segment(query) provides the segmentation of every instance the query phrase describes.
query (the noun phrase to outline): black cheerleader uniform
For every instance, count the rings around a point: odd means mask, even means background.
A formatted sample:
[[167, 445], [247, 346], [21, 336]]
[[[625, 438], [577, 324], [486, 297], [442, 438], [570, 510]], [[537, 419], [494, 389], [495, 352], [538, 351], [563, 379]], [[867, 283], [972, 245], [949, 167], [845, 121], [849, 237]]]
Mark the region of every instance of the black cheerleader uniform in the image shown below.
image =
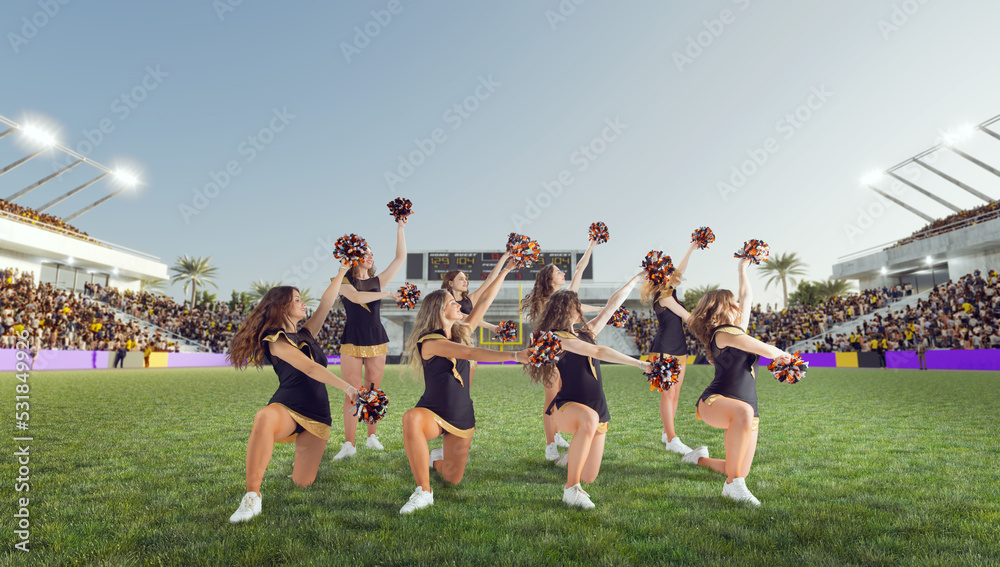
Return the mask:
[[[380, 308], [381, 300], [376, 300], [368, 303], [358, 304], [342, 297], [346, 315], [346, 319], [341, 338], [340, 354], [360, 358], [370, 358], [388, 354], [388, 337], [380, 318]], [[350, 284], [359, 292], [377, 292], [381, 291], [379, 279], [375, 277], [358, 280], [349, 274], [345, 278], [343, 283]]]
[[734, 325], [721, 325], [713, 330], [709, 347], [712, 353], [715, 370], [714, 378], [696, 403], [696, 419], [702, 419], [697, 408], [699, 402], [703, 401], [710, 406], [717, 398], [722, 397], [740, 400], [750, 405], [754, 412], [754, 429], [756, 429], [759, 418], [757, 402], [755, 369], [759, 356], [730, 346], [721, 350], [716, 343], [716, 336], [720, 333], [735, 335], [743, 335], [747, 334], [739, 327]]
[[[444, 431], [462, 438], [472, 438], [475, 428], [475, 419], [473, 403], [470, 395], [469, 360], [433, 356], [425, 361], [421, 356], [425, 386], [425, 391], [415, 406], [430, 411], [436, 423], [440, 425]], [[418, 353], [422, 353], [423, 342], [430, 340], [448, 340], [443, 330], [437, 330], [421, 335], [417, 343]]]
[[[660, 293], [656, 293], [653, 302], [653, 309], [658, 321], [658, 328], [651, 345], [651, 354], [670, 355], [677, 357], [687, 357], [687, 347], [682, 318], [668, 308], [659, 304]], [[677, 301], [676, 291], [673, 291], [672, 297]]]
[[286, 408], [297, 425], [294, 434], [275, 442], [280, 443], [294, 442], [299, 432], [307, 431], [324, 440], [329, 439], [332, 420], [327, 389], [327, 385], [308, 376], [280, 358], [271, 356], [270, 345], [279, 340], [288, 342], [314, 361], [326, 367], [328, 362], [326, 355], [310, 332], [304, 328], [292, 335], [280, 329], [266, 331], [262, 338], [262, 349], [265, 357], [272, 365], [279, 379], [279, 387], [269, 401], [269, 404], [280, 404]]
[[472, 301], [468, 296], [458, 301], [461, 311], [465, 315], [470, 315], [474, 307]]
[[[604, 393], [599, 360], [565, 351], [558, 361], [557, 366], [561, 379], [561, 387], [552, 402], [546, 410], [546, 414], [551, 415], [553, 408], [560, 410], [568, 403], [577, 403], [591, 408], [598, 414], [599, 422], [597, 433], [607, 433], [610, 416]], [[555, 331], [556, 335], [562, 338], [577, 339], [593, 344], [597, 343], [588, 336], [565, 331]]]

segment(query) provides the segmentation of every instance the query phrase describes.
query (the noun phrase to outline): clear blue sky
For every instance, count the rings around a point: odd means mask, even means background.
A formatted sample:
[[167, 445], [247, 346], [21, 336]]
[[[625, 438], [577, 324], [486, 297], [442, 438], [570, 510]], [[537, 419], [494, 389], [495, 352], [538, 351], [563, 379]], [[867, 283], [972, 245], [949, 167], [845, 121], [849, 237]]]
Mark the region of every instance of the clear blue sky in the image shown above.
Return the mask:
[[[16, 0], [0, 6], [1, 114], [19, 122], [40, 121], [58, 130], [61, 143], [75, 148], [103, 124], [109, 130], [88, 156], [109, 166], [118, 163], [140, 169], [143, 186], [77, 219], [74, 224], [96, 237], [160, 256], [169, 265], [180, 255], [211, 256], [219, 269], [220, 299], [258, 279], [275, 280], [310, 257], [317, 243], [351, 231], [367, 237], [383, 267], [393, 254], [394, 227], [384, 203], [397, 196], [409, 197], [416, 211], [406, 231], [410, 250], [499, 248], [515, 227], [550, 249], [583, 248], [588, 224], [601, 219], [610, 226], [611, 240], [595, 252], [595, 278], [602, 281], [625, 280], [650, 248], [681, 255], [693, 228], [711, 225], [720, 241], [691, 261], [688, 284], [736, 285], [732, 251], [747, 238], [764, 238], [775, 252], [796, 251], [809, 265], [810, 279], [827, 278], [837, 257], [907, 235], [925, 222], [893, 205], [860, 234], [844, 231], [877, 199], [857, 182], [866, 171], [892, 165], [933, 144], [938, 130], [1000, 114], [995, 22], [1000, 21], [1000, 4], [980, 1], [935, 2], [868, 0], [817, 2], [736, 0], [599, 2], [536, 1], [428, 3], [408, 0], [351, 2], [180, 2], [70, 1], [50, 17], [38, 1]], [[4, 196], [42, 176], [52, 166], [33, 162], [0, 179]], [[768, 160], [724, 199], [718, 187], [754, 152]], [[102, 182], [51, 210], [66, 216], [114, 187]], [[74, 186], [69, 176], [17, 202], [36, 207]], [[194, 195], [230, 164], [239, 172], [207, 202]], [[951, 163], [991, 197], [1000, 196], [999, 180]], [[984, 159], [1000, 158], [1000, 143], [980, 135], [969, 143]], [[302, 285], [321, 290], [336, 265], [327, 260]], [[9, 139], [0, 141], [0, 156], [6, 164], [25, 152]], [[941, 185], [942, 195], [964, 207], [976, 204], [968, 195]], [[922, 196], [912, 202], [935, 217], [948, 211]], [[779, 296], [756, 283], [757, 299], [772, 302]], [[554, 198], [542, 186], [568, 178]], [[421, 163], [399, 172], [400, 155]], [[404, 179], [387, 182], [387, 170]], [[526, 199], [546, 206], [533, 211]]]

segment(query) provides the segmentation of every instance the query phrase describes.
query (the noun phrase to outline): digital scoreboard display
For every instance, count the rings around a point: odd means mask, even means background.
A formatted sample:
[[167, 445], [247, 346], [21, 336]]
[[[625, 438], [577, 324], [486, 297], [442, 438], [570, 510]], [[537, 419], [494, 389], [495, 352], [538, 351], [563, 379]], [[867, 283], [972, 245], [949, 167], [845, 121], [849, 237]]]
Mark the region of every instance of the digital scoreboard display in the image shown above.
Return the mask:
[[[429, 281], [442, 281], [447, 273], [453, 270], [460, 270], [466, 273], [471, 282], [486, 280], [490, 272], [500, 260], [502, 252], [492, 251], [488, 252], [433, 252], [408, 254], [407, 279], [425, 279]], [[533, 281], [540, 270], [549, 264], [553, 264], [566, 273], [567, 282], [572, 278], [572, 271], [575, 265], [574, 254], [577, 261], [583, 254], [572, 251], [558, 252], [543, 252], [538, 262], [529, 267], [515, 270], [507, 276], [506, 281]], [[584, 279], [592, 279], [592, 260], [582, 275]]]

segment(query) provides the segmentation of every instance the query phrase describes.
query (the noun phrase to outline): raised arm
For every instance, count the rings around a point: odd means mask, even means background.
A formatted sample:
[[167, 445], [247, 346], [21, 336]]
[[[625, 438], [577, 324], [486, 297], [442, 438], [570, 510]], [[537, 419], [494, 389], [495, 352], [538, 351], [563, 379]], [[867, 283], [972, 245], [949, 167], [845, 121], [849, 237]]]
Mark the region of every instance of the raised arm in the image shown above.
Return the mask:
[[406, 259], [406, 249], [404, 227], [407, 222], [407, 218], [403, 217], [397, 221], [397, 243], [395, 256], [392, 262], [386, 268], [383, 272], [378, 275], [381, 288], [385, 288], [393, 279], [398, 273]]
[[650, 364], [619, 352], [610, 347], [600, 345], [596, 345], [577, 339], [561, 338], [563, 350], [580, 355], [598, 359], [606, 362], [633, 366], [642, 369], [644, 373], [650, 369]]
[[513, 351], [496, 351], [489, 349], [467, 346], [447, 340], [438, 339], [423, 342], [422, 355], [425, 360], [435, 356], [458, 359], [473, 360], [481, 362], [507, 362], [512, 361], [524, 363], [528, 362], [529, 350]]
[[751, 316], [753, 295], [747, 274], [747, 270], [750, 260], [748, 259], [741, 259], [738, 264], [739, 280], [739, 290], [738, 302], [741, 310], [740, 321], [740, 327], [745, 330], [748, 328], [749, 321]]
[[693, 252], [697, 247], [697, 243], [691, 243], [680, 262], [674, 266], [682, 275], [686, 275], [688, 263]]
[[469, 293], [470, 300], [475, 304], [477, 302], [485, 287], [491, 284], [499, 275], [505, 263], [510, 259], [510, 252], [504, 252], [486, 278], [480, 286], [474, 291]]
[[351, 384], [341, 379], [326, 368], [308, 357], [294, 346], [282, 340], [277, 340], [270, 347], [271, 355], [279, 358], [314, 380], [330, 385], [345, 392], [353, 402], [357, 396], [357, 388], [361, 385], [359, 379], [357, 384]]
[[776, 359], [782, 363], [786, 363], [791, 360], [791, 355], [784, 351], [745, 334], [737, 335], [732, 335], [724, 333], [718, 333], [716, 336], [716, 342], [720, 348], [733, 347], [746, 352], [749, 352], [772, 359]]
[[582, 279], [582, 275], [589, 263], [593, 250], [597, 241], [591, 240], [587, 249], [581, 259], [577, 264], [569, 287], [569, 291], [578, 292]]
[[314, 313], [304, 325], [314, 337], [318, 337], [324, 322], [328, 315], [339, 294], [342, 283], [350, 267], [346, 263], [342, 263], [338, 275], [332, 278], [330, 284], [323, 294], [320, 301], [319, 305]]
[[505, 278], [515, 266], [514, 260], [509, 260], [506, 265], [501, 271], [498, 277], [485, 288], [482, 295], [475, 304], [471, 313], [465, 318], [465, 322], [472, 327], [478, 326], [483, 317], [497, 295]]
[[613, 293], [604, 307], [597, 316], [588, 323], [592, 331], [596, 335], [604, 328], [611, 317], [627, 298], [638, 281], [647, 273], [644, 269], [638, 273], [617, 291]]
[[690, 313], [678, 302], [671, 296], [666, 296], [668, 297], [659, 299], [659, 303], [681, 318], [684, 323], [686, 323], [690, 317]]
[[400, 293], [391, 291], [381, 291], [377, 292], [369, 291], [357, 291], [353, 285], [346, 283], [342, 285], [339, 293], [348, 300], [356, 304], [364, 304], [387, 298], [393, 298], [398, 299]]

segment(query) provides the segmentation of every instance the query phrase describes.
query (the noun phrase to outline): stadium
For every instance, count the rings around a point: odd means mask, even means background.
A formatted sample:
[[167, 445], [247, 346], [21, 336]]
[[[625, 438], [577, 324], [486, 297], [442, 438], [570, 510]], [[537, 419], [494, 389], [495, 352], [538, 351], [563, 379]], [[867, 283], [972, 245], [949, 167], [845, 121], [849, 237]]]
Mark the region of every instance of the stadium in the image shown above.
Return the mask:
[[[434, 8], [392, 1], [364, 7], [292, 7], [299, 31], [275, 31], [282, 10], [230, 2], [180, 16], [152, 6], [125, 16], [107, 8], [10, 6], [17, 85], [0, 108], [0, 382], [8, 393], [9, 452], [2, 464], [6, 565], [176, 564], [191, 565], [566, 565], [996, 565], [1000, 472], [981, 463], [993, 435], [1000, 361], [1000, 115], [987, 94], [996, 81], [969, 69], [987, 60], [955, 45], [928, 65], [962, 88], [902, 97], [927, 78], [897, 62], [901, 48], [931, 56], [933, 37], [955, 30], [990, 38], [989, 15], [915, 2], [874, 9], [853, 1], [845, 14], [801, 7], [785, 15], [802, 28], [777, 37], [822, 78], [806, 82], [759, 62], [777, 56], [760, 36], [778, 33], [776, 10], [735, 0], [714, 7], [682, 8], [643, 3], [643, 13], [584, 3]], [[75, 45], [91, 58], [109, 53], [79, 40], [99, 31], [137, 52], [90, 79], [47, 51]], [[858, 28], [873, 36], [848, 52], [869, 65], [848, 74], [805, 36]], [[912, 112], [851, 137], [873, 114], [858, 94], [876, 70], [902, 82], [873, 98]], [[25, 78], [43, 64], [59, 70], [80, 85], [80, 109]], [[768, 98], [719, 96], [717, 78], [729, 73], [768, 92]], [[663, 109], [639, 77], [650, 64], [662, 67], [652, 89], [694, 109], [690, 117]], [[720, 196], [712, 188], [761, 147], [768, 156]], [[536, 50], [500, 55], [494, 46], [517, 29]], [[206, 51], [158, 37], [171, 20]], [[147, 43], [101, 22], [109, 18], [153, 32]], [[585, 59], [607, 79], [583, 80], [569, 53]], [[300, 65], [337, 65], [334, 77], [317, 77]], [[330, 24], [346, 42], [319, 39]], [[568, 104], [573, 92], [599, 111]], [[440, 54], [439, 71], [419, 62]], [[269, 48], [249, 38], [280, 37]], [[250, 56], [229, 53], [242, 40]], [[766, 91], [771, 72], [782, 86]]]

